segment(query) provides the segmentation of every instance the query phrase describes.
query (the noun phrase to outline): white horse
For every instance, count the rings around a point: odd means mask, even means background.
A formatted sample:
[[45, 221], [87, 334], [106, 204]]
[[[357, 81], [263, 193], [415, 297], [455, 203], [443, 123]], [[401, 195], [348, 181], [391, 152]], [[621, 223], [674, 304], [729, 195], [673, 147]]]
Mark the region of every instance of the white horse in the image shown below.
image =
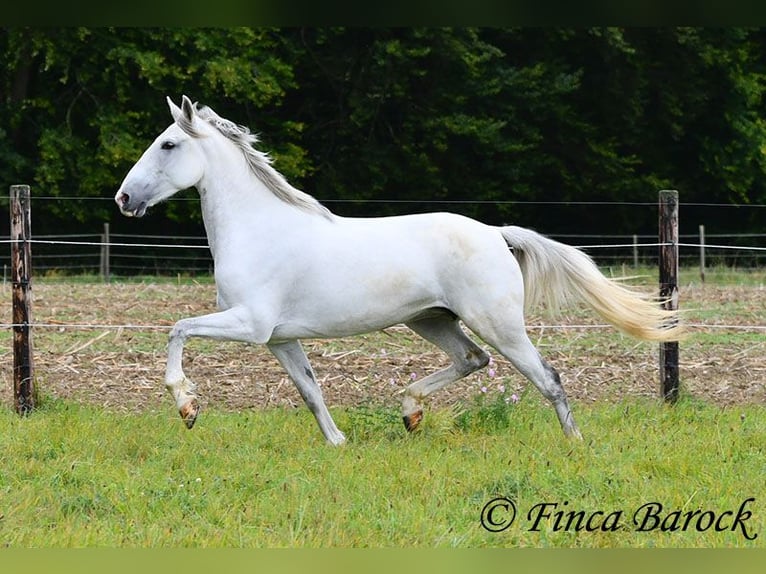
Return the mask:
[[197, 108], [185, 95], [180, 108], [167, 99], [174, 122], [151, 144], [125, 178], [114, 199], [124, 215], [142, 217], [148, 208], [184, 189], [195, 186], [200, 195], [203, 218], [214, 262], [218, 312], [178, 321], [170, 333], [165, 383], [188, 429], [192, 427], [200, 410], [194, 387], [182, 370], [182, 349], [187, 337], [203, 337], [266, 344], [288, 373], [316, 419], [325, 439], [336, 446], [346, 441], [326, 407], [311, 366], [298, 340], [305, 338], [333, 338], [380, 330], [400, 322], [445, 351], [453, 364], [410, 385], [403, 391], [402, 412], [406, 428], [413, 431], [422, 420], [422, 401], [432, 393], [487, 365], [489, 355], [465, 334], [460, 322], [505, 357], [552, 402], [565, 435], [581, 438], [557, 372], [543, 360], [525, 333], [524, 308], [542, 302], [554, 308], [580, 299], [620, 330], [639, 338], [658, 341], [677, 340], [680, 330], [675, 313], [662, 310], [657, 301], [605, 277], [585, 253], [522, 228], [489, 226], [462, 216], [445, 213], [376, 218], [345, 218], [333, 214], [312, 197], [290, 185], [271, 165], [269, 156], [251, 147], [258, 139], [246, 129], [218, 116], [208, 107]]

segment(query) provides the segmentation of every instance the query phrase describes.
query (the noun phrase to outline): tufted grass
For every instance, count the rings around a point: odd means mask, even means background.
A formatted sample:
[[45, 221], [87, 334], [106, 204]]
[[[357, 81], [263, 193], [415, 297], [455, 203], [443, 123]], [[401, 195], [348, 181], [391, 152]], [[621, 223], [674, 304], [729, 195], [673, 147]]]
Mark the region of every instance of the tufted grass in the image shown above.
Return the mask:
[[[338, 449], [325, 444], [308, 410], [273, 408], [233, 413], [205, 411], [192, 432], [167, 411], [114, 414], [100, 408], [50, 398], [29, 418], [0, 409], [0, 547], [422, 547], [763, 547], [766, 530], [763, 477], [766, 473], [766, 412], [759, 406], [721, 407], [687, 398], [670, 407], [649, 399], [577, 407], [584, 443], [565, 441], [551, 409], [531, 392], [514, 405], [499, 400], [428, 412], [422, 431], [407, 436], [396, 412], [378, 408], [347, 407], [332, 412], [350, 441]], [[711, 511], [728, 527], [744, 501], [752, 496], [745, 528], [716, 530], [703, 524], [673, 531], [637, 531], [633, 515], [643, 504], [660, 503], [666, 518], [671, 511]], [[504, 532], [490, 533], [480, 525], [483, 506], [498, 495], [514, 501], [517, 520]], [[601, 510], [590, 531], [577, 528], [576, 518], [566, 527], [569, 511], [588, 515]], [[621, 512], [618, 531], [602, 531], [606, 514]], [[536, 505], [551, 503], [534, 530]]]

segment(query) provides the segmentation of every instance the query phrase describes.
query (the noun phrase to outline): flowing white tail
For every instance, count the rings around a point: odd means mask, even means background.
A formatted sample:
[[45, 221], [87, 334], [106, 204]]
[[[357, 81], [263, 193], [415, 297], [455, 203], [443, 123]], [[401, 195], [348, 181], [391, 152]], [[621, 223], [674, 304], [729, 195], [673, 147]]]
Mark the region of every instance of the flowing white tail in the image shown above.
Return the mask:
[[522, 270], [525, 292], [525, 307], [530, 308], [542, 303], [553, 311], [578, 301], [583, 301], [608, 322], [626, 333], [639, 339], [655, 341], [675, 341], [681, 338], [683, 329], [678, 324], [677, 312], [662, 309], [660, 300], [604, 276], [589, 256], [577, 248], [555, 241], [528, 229], [512, 226], [501, 228], [502, 235], [511, 248]]

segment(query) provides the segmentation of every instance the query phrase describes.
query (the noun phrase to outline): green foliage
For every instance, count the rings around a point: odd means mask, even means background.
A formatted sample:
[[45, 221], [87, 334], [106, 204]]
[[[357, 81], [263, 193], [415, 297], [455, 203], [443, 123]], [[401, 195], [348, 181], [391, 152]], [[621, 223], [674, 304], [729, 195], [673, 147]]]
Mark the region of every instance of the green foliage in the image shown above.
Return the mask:
[[484, 388], [475, 396], [472, 404], [458, 411], [455, 420], [456, 427], [465, 431], [474, 430], [481, 428], [496, 430], [509, 430], [512, 426], [512, 419], [518, 406], [519, 397], [506, 392], [491, 392]]
[[[684, 202], [765, 203], [766, 125], [763, 116], [765, 34], [761, 29], [667, 28], [305, 28], [4, 28], [0, 33], [0, 178], [7, 184], [30, 183], [37, 195], [109, 199], [127, 170], [169, 120], [163, 97], [185, 94], [262, 135], [261, 147], [272, 154], [287, 178], [322, 200], [344, 200], [333, 208], [343, 213], [368, 215], [440, 209], [459, 211], [491, 223], [518, 222], [556, 234], [591, 229], [604, 233], [642, 233], [656, 226], [655, 216], [612, 206], [608, 215], [583, 205], [558, 210], [526, 204], [543, 201], [596, 201], [655, 202], [657, 188], [679, 188]], [[109, 201], [49, 201], [34, 210], [37, 232], [96, 229], [106, 220], [125, 227]], [[199, 210], [195, 201], [179, 201], [160, 208], [141, 230], [199, 229]], [[731, 210], [717, 221], [718, 230], [760, 230], [755, 215], [741, 215]], [[440, 204], [400, 204], [395, 201], [444, 201]], [[393, 203], [366, 203], [361, 200], [386, 200]]]

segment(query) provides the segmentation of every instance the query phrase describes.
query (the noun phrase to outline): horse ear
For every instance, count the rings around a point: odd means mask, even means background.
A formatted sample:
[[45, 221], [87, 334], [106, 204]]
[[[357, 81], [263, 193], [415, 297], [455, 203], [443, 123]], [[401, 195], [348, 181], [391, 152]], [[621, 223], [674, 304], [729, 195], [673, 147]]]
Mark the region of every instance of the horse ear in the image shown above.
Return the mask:
[[184, 115], [187, 121], [191, 122], [195, 114], [195, 109], [194, 105], [186, 95], [182, 95], [182, 101], [181, 108]]
[[178, 121], [182, 114], [182, 110], [167, 96], [167, 102], [172, 116], [174, 121]]

